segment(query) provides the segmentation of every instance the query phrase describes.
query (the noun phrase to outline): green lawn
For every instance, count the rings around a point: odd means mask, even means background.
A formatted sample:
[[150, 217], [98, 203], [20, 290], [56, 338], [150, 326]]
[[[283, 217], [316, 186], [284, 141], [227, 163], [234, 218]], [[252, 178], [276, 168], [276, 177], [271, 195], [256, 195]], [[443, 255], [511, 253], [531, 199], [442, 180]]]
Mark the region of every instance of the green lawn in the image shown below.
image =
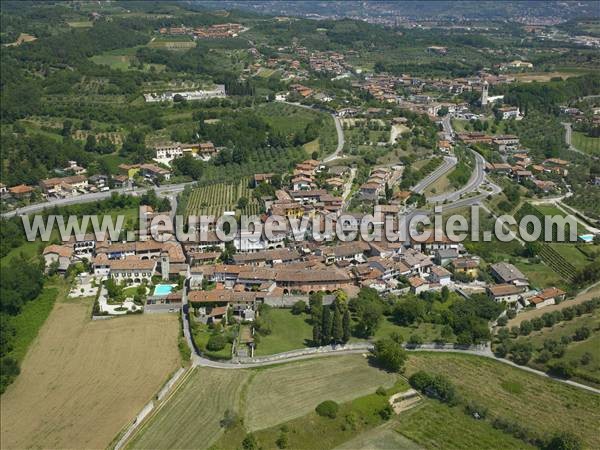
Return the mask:
[[567, 288], [567, 283], [563, 278], [551, 268], [542, 262], [538, 263], [531, 263], [525, 260], [515, 262], [516, 267], [520, 269], [528, 278], [532, 287], [543, 288], [554, 286], [562, 288]]
[[[264, 356], [299, 349], [305, 348], [311, 345], [312, 335], [312, 325], [306, 320], [310, 318], [307, 314], [296, 315], [292, 314], [290, 309], [271, 308], [263, 315], [263, 319], [268, 321], [271, 325], [271, 334], [264, 336], [260, 335], [255, 352], [255, 356]], [[400, 333], [406, 341], [413, 335], [419, 336], [425, 342], [433, 342], [440, 337], [443, 326], [438, 324], [424, 323], [412, 326], [397, 326], [390, 318], [383, 316], [373, 338], [377, 339], [389, 336], [393, 332]], [[362, 338], [352, 337], [349, 342], [364, 342]], [[454, 342], [454, 336], [447, 341]]]
[[217, 359], [231, 359], [232, 353], [232, 343], [228, 341], [224, 348], [218, 351], [210, 351], [205, 348], [213, 332], [208, 326], [195, 321], [192, 318], [191, 322], [192, 328], [192, 337], [196, 345], [207, 357]]
[[595, 138], [587, 136], [584, 132], [572, 131], [572, 145], [576, 148], [580, 150], [589, 154], [596, 155], [600, 155], [600, 138]]
[[256, 356], [267, 355], [303, 348], [309, 345], [312, 338], [312, 326], [306, 322], [308, 315], [304, 314], [296, 315], [292, 314], [290, 309], [283, 309], [273, 308], [265, 312], [263, 319], [268, 320], [272, 325], [272, 330], [271, 334], [264, 336], [260, 336], [255, 353]]
[[[411, 335], [419, 336], [424, 342], [432, 342], [439, 338], [443, 327], [442, 325], [429, 323], [422, 323], [409, 326], [402, 326], [395, 324], [389, 317], [383, 317], [379, 326], [373, 338], [378, 339], [389, 336], [392, 332], [400, 333], [406, 342]], [[454, 341], [454, 336], [447, 341], [452, 342]]]
[[570, 263], [577, 268], [581, 268], [585, 266], [590, 262], [586, 255], [579, 250], [578, 249], [576, 244], [560, 243], [553, 243], [548, 244]]
[[91, 59], [95, 64], [104, 65], [110, 66], [111, 69], [125, 70], [129, 70], [130, 66], [131, 56], [127, 55], [103, 54], [99, 55], [94, 55]]
[[8, 264], [13, 258], [18, 256], [22, 254], [25, 258], [29, 259], [42, 252], [43, 249], [47, 244], [38, 240], [31, 242], [27, 241], [22, 244], [21, 245], [10, 250], [5, 256], [0, 259], [0, 266]]

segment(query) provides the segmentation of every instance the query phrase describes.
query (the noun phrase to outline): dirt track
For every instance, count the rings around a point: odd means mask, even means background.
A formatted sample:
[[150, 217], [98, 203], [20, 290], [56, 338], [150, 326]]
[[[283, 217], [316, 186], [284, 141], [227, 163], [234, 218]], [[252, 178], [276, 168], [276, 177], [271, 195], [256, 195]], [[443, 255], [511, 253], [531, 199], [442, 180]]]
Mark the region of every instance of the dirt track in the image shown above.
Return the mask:
[[581, 303], [599, 295], [600, 297], [600, 284], [597, 284], [588, 291], [578, 295], [573, 299], [564, 301], [557, 305], [553, 305], [534, 310], [527, 311], [519, 314], [513, 319], [508, 321], [507, 326], [509, 327], [520, 324], [524, 320], [531, 320], [532, 318], [540, 316], [547, 312], [551, 312]]
[[178, 324], [176, 316], [158, 315], [132, 316], [92, 322], [88, 319], [92, 300], [58, 301], [23, 362], [21, 372], [14, 384], [9, 387], [1, 399], [1, 448], [105, 448], [127, 422], [133, 419], [141, 409], [156, 393], [179, 364], [177, 345]]

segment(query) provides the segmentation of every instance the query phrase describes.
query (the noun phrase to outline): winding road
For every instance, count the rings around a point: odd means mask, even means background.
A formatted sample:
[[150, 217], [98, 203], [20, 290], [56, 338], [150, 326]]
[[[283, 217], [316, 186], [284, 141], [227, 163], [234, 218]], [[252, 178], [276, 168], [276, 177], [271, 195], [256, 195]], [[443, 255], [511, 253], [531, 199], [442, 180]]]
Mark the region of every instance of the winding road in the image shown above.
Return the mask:
[[457, 158], [453, 156], [444, 156], [444, 160], [440, 166], [439, 166], [432, 172], [426, 176], [414, 186], [411, 190], [416, 193], [419, 194], [423, 193], [427, 188], [430, 185], [446, 173], [453, 169], [457, 163]]

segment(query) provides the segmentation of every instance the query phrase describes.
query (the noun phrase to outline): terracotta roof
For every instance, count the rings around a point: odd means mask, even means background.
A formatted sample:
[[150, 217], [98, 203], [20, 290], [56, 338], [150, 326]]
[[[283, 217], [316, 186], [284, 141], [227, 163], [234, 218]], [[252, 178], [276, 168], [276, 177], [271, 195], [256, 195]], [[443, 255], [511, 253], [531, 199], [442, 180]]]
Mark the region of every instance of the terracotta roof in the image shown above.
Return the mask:
[[128, 257], [124, 259], [110, 260], [109, 265], [111, 270], [154, 270], [157, 261], [153, 260], [145, 259], [143, 260], [136, 257]]
[[19, 185], [8, 188], [8, 191], [12, 194], [16, 194], [18, 195], [33, 192], [34, 189], [30, 186], [29, 186], [22, 184], [20, 185]]
[[284, 270], [276, 272], [276, 282], [294, 282], [301, 283], [305, 282], [307, 283], [314, 282], [342, 282], [349, 281], [350, 277], [347, 272], [343, 272], [339, 270], [307, 270], [303, 271]]
[[408, 279], [408, 281], [411, 286], [411, 287], [416, 288], [428, 284], [423, 278], [419, 277], [412, 277]]
[[188, 300], [192, 303], [218, 303], [241, 302], [254, 302], [257, 297], [257, 293], [253, 292], [236, 292], [232, 290], [222, 289], [215, 289], [208, 291], [190, 291], [188, 295]]
[[68, 246], [52, 244], [44, 248], [43, 253], [44, 255], [51, 254], [57, 254], [61, 257], [65, 257], [69, 258], [71, 257], [73, 253], [73, 249], [72, 248]]
[[566, 294], [565, 291], [555, 287], [551, 287], [543, 290], [536, 295], [540, 297], [545, 300], [562, 296]]
[[489, 292], [495, 297], [499, 296], [514, 295], [523, 292], [523, 289], [519, 287], [512, 284], [499, 284], [488, 287]]

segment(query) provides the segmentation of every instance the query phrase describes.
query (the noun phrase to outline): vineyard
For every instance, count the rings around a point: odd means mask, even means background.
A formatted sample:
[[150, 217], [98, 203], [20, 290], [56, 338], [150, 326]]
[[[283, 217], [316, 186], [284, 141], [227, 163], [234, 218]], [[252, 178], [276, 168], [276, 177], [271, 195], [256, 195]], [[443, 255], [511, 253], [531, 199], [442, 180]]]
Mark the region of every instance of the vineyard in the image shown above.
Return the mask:
[[568, 261], [557, 251], [548, 244], [543, 242], [539, 255], [546, 264], [569, 282], [572, 282], [576, 274], [577, 270], [575, 266]]
[[[252, 195], [252, 189], [249, 188], [249, 178], [242, 178], [238, 184], [217, 183], [195, 188], [192, 192], [187, 203], [186, 214], [199, 216], [202, 215], [213, 215], [218, 217], [226, 211], [235, 211], [242, 214], [249, 215], [259, 214], [261, 209], [260, 204]], [[242, 211], [237, 208], [238, 200], [244, 196], [248, 200], [248, 204]]]

